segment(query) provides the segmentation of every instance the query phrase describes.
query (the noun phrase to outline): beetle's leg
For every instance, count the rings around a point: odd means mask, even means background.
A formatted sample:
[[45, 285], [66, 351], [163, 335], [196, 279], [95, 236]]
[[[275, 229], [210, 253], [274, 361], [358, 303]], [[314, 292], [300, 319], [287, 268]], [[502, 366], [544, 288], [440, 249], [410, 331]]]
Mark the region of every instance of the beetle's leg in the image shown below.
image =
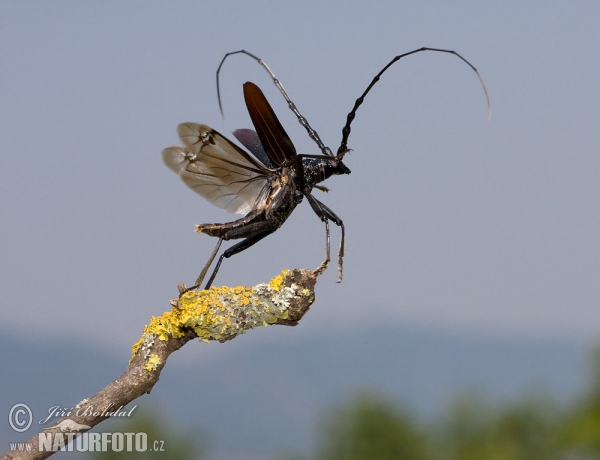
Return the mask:
[[[273, 233], [281, 224], [278, 220], [272, 219], [263, 220], [262, 211], [254, 210], [242, 218], [232, 222], [226, 223], [202, 224], [197, 225], [197, 232], [220, 238], [215, 248], [193, 286], [183, 292], [198, 288], [202, 283], [218, 251], [223, 240], [246, 238], [250, 239], [254, 236], [266, 232]], [[207, 287], [209, 287], [218, 270], [218, 265], [211, 276], [211, 280]], [[253, 243], [241, 249], [245, 249], [260, 240], [258, 239]], [[230, 253], [225, 257], [230, 257], [234, 253]], [[222, 256], [219, 262], [219, 266], [222, 260]], [[253, 220], [260, 220], [254, 223]]]
[[219, 240], [212, 253], [201, 272], [197, 279], [193, 288], [195, 288], [201, 285], [205, 277], [207, 272], [215, 257], [218, 252], [219, 249], [223, 240], [222, 236]]
[[313, 210], [321, 220], [326, 223], [327, 252], [327, 256], [325, 260], [315, 271], [317, 275], [322, 273], [325, 269], [330, 259], [329, 254], [329, 240], [330, 242], [328, 220], [332, 221], [341, 228], [341, 236], [340, 245], [338, 253], [338, 282], [341, 282], [343, 277], [343, 261], [345, 241], [345, 228], [342, 220], [329, 208], [326, 205], [319, 201], [310, 194], [305, 194]]
[[314, 185], [314, 188], [318, 189], [324, 192], [328, 193], [331, 190], [327, 187], [322, 185]]
[[338, 252], [338, 283], [342, 282], [343, 274], [343, 261], [345, 246], [345, 227], [342, 220], [329, 208], [323, 203], [319, 202], [323, 210], [326, 214], [328, 219], [332, 221], [341, 228], [341, 235], [340, 244]]
[[328, 219], [325, 219], [326, 237], [326, 256], [323, 262], [315, 269], [313, 273], [317, 276], [321, 275], [326, 269], [330, 260], [330, 238], [329, 223]]
[[[244, 240], [227, 249], [221, 256], [210, 278], [204, 289], [210, 288], [224, 258], [228, 258], [250, 247], [271, 233], [278, 229], [281, 224], [278, 220], [271, 219], [258, 222], [248, 223], [247, 222], [242, 225], [237, 225], [238, 221], [227, 224], [220, 224], [224, 226], [232, 226], [221, 234], [220, 239], [225, 240], [244, 238]], [[200, 286], [209, 267], [205, 267], [195, 284], [195, 288]], [[216, 254], [213, 250], [213, 254], [210, 259], [208, 265], [210, 265]]]
[[221, 245], [224, 238], [220, 237], [212, 253], [194, 284], [194, 285], [187, 288], [180, 293], [179, 297], [181, 298], [182, 295], [191, 290], [193, 290], [199, 287], [203, 281], [205, 277], [207, 272], [211, 265]]
[[[232, 246], [223, 252], [219, 259], [211, 276], [204, 289], [209, 289], [212, 284], [217, 273], [224, 258], [228, 258], [234, 255], [247, 249], [255, 244], [267, 236], [275, 231], [275, 229], [271, 229], [255, 234]], [[202, 282], [202, 279], [198, 278], [200, 279], [195, 283], [199, 286]], [[260, 225], [258, 224], [250, 224], [253, 225]]]
[[[251, 210], [248, 214], [241, 218], [231, 222], [225, 223], [213, 223], [197, 224], [196, 232], [206, 234], [215, 237], [222, 237], [226, 240], [236, 238], [248, 237], [251, 233], [245, 234], [254, 222], [253, 221], [264, 219], [263, 215], [265, 211], [259, 210]], [[237, 235], [235, 236], [223, 237], [226, 235]]]

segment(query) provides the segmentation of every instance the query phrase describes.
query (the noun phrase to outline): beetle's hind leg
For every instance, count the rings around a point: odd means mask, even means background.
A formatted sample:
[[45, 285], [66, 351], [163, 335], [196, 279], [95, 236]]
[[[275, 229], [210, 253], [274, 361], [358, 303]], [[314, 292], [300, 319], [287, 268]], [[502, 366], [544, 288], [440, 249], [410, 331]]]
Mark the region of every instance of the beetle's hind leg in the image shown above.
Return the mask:
[[193, 288], [195, 288], [199, 287], [202, 283], [215, 257], [219, 250], [223, 240], [222, 236], [219, 240], [212, 253], [201, 272], [197, 279]]
[[196, 281], [194, 286], [189, 289], [196, 289], [201, 285], [211, 265], [219, 250], [223, 240], [238, 239], [245, 238], [244, 240], [232, 246], [223, 252], [219, 259], [215, 268], [211, 276], [204, 289], [210, 288], [224, 258], [228, 258], [250, 247], [265, 237], [279, 228], [280, 222], [273, 219], [269, 219], [257, 222], [251, 220], [261, 217], [259, 211], [253, 211], [245, 217], [236, 221], [224, 224], [198, 224], [197, 232], [214, 236], [218, 236], [219, 240], [210, 257]]
[[[180, 293], [180, 297], [187, 292], [195, 289], [199, 287], [202, 283], [215, 257], [219, 250], [221, 245], [224, 238], [220, 237], [211, 255], [205, 265], [200, 274], [196, 280], [194, 285], [187, 288]], [[214, 278], [214, 273], [213, 276]]]
[[[228, 258], [249, 248], [273, 232], [275, 230], [269, 230], [256, 234], [232, 246], [222, 253], [209, 280], [204, 288], [205, 290], [210, 288], [224, 258]], [[202, 282], [208, 268], [212, 262], [220, 244], [220, 241], [207, 265], [201, 274], [202, 279], [199, 276], [199, 280], [195, 283], [199, 286]]]

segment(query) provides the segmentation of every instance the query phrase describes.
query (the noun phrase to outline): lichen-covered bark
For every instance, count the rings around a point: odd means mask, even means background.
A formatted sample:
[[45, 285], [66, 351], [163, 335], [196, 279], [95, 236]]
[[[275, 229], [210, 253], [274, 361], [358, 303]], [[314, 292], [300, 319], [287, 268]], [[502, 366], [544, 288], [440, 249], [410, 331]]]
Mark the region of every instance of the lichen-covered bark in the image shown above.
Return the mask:
[[[128, 367], [122, 375], [97, 394], [79, 403], [69, 416], [58, 420], [53, 427], [44, 430], [45, 435], [52, 433], [55, 440], [59, 441], [67, 435], [59, 426], [66, 426], [65, 422], [94, 427], [109, 417], [111, 413], [151, 390], [158, 380], [169, 355], [193, 339], [224, 341], [231, 340], [257, 326], [266, 326], [271, 324], [296, 325], [314, 301], [314, 288], [317, 277], [309, 270], [294, 270], [283, 272], [268, 283], [250, 287], [221, 287], [199, 292], [190, 291], [183, 294], [173, 309], [158, 317], [152, 317], [150, 324], [144, 327], [142, 338], [133, 347], [133, 354]], [[0, 459], [44, 459], [53, 454], [54, 450], [39, 451], [39, 438], [38, 434], [27, 441], [34, 448], [28, 452], [7, 452]], [[61, 443], [56, 441], [55, 446], [61, 447]]]

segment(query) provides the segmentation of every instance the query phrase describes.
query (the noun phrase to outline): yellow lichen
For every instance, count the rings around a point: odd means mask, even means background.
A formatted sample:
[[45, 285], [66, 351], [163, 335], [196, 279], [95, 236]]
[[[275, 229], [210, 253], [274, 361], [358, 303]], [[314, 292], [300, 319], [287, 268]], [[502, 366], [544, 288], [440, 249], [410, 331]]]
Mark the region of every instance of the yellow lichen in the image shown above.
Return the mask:
[[281, 274], [275, 277], [269, 282], [269, 286], [276, 291], [280, 291], [283, 286], [284, 277], [289, 273], [289, 270], [283, 270]]
[[135, 356], [141, 345], [144, 340], [144, 336], [142, 336], [138, 342], [132, 346], [132, 355]]
[[182, 337], [187, 329], [192, 329], [198, 337], [204, 340], [225, 340], [260, 325], [266, 326], [275, 322], [280, 318], [284, 319], [288, 317], [288, 300], [293, 294], [292, 290], [283, 287], [284, 278], [290, 271], [285, 270], [268, 283], [249, 288], [245, 286], [212, 288], [201, 291], [188, 291], [180, 297], [178, 306], [158, 317], [152, 317], [150, 323], [145, 327], [142, 339], [132, 347], [133, 355], [139, 352], [141, 346], [148, 354], [153, 343], [144, 344], [144, 340], [155, 335], [159, 340], [166, 341], [171, 337], [176, 338]]
[[148, 371], [154, 371], [161, 363], [160, 357], [155, 354], [153, 354], [148, 357], [146, 365], [143, 367]]

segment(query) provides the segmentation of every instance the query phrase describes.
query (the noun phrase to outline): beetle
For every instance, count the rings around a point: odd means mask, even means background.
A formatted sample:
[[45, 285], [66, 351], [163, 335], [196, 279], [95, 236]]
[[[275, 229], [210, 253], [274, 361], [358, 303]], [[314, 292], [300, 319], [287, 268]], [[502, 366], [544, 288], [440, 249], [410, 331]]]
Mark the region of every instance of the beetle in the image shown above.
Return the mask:
[[455, 51], [424, 47], [394, 57], [373, 79], [347, 116], [346, 123], [342, 130], [342, 141], [335, 155], [323, 143], [317, 133], [300, 113], [279, 81], [263, 60], [245, 50], [226, 53], [217, 70], [217, 90], [219, 106], [223, 115], [219, 84], [219, 73], [224, 62], [231, 55], [244, 54], [256, 60], [267, 72], [295, 115], [321, 150], [321, 154], [298, 154], [292, 142], [260, 88], [249, 81], [243, 85], [245, 103], [255, 130], [241, 129], [232, 132], [237, 140], [249, 150], [250, 154], [207, 125], [188, 122], [180, 124], [177, 130], [183, 145], [163, 149], [162, 156], [165, 164], [178, 175], [193, 190], [218, 207], [234, 214], [244, 214], [242, 218], [226, 223], [198, 224], [196, 231], [219, 239], [212, 253], [191, 290], [201, 285], [224, 240], [243, 239], [222, 253], [205, 287], [210, 288], [223, 260], [244, 251], [280, 228], [305, 196], [312, 209], [326, 226], [326, 257], [314, 272], [317, 276], [326, 269], [330, 259], [330, 243], [329, 220], [341, 228], [341, 236], [338, 257], [338, 282], [342, 282], [345, 233], [343, 221], [328, 207], [312, 195], [313, 188], [328, 190], [319, 184], [334, 175], [350, 174], [350, 170], [342, 161], [349, 150], [347, 144], [352, 122], [365, 97], [387, 69], [403, 57], [423, 51], [450, 53], [461, 59], [475, 71], [484, 90], [488, 106], [488, 120], [491, 112], [487, 90], [477, 69]]

